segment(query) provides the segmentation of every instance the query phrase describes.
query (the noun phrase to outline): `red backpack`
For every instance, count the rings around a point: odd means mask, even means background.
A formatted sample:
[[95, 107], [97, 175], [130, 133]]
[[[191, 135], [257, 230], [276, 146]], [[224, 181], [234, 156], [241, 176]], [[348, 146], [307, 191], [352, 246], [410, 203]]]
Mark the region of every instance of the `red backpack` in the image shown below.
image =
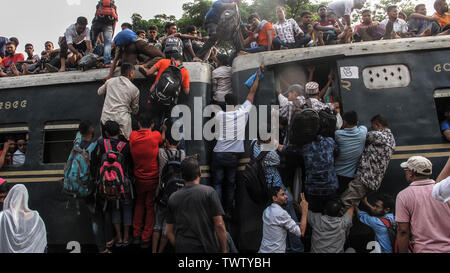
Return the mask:
[[107, 200], [121, 200], [125, 199], [128, 193], [130, 193], [130, 188], [131, 186], [127, 178], [123, 167], [125, 163], [124, 157], [122, 153], [121, 153], [126, 144], [125, 142], [119, 142], [116, 149], [118, 151], [113, 151], [111, 145], [111, 141], [108, 139], [104, 139], [105, 152], [102, 157], [100, 172], [100, 178], [98, 184], [98, 194], [102, 199]]
[[98, 4], [97, 5], [95, 18], [96, 20], [100, 20], [106, 22], [112, 23], [118, 20], [118, 17], [116, 5], [115, 6], [114, 0], [100, 0]]

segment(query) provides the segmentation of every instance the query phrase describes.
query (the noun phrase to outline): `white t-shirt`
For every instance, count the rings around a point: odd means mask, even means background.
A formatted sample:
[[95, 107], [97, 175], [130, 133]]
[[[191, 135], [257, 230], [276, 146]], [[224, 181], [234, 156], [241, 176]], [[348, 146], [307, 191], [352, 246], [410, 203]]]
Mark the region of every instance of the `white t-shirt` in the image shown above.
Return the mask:
[[225, 96], [230, 93], [232, 93], [232, 68], [228, 66], [221, 66], [212, 71], [213, 93], [213, 99], [216, 101], [221, 102], [225, 102]]
[[90, 31], [88, 27], [86, 27], [85, 31], [80, 34], [77, 33], [76, 28], [74, 23], [73, 25], [72, 25], [66, 29], [65, 36], [67, 44], [79, 44], [85, 40], [88, 41], [90, 41]]
[[[400, 33], [404, 34], [408, 33], [408, 28], [407, 23], [403, 20], [399, 18], [397, 18], [397, 19], [393, 24], [393, 31], [397, 32], [395, 33]], [[381, 22], [381, 26], [382, 24], [385, 28], [388, 22], [389, 22], [389, 18], [387, 18]]]
[[353, 8], [354, 7], [353, 0], [340, 0], [342, 1], [337, 1], [329, 4], [328, 9], [328, 13], [335, 13], [337, 18], [341, 18], [345, 16], [346, 15], [350, 16]]
[[219, 137], [213, 152], [228, 152], [241, 153], [245, 152], [244, 148], [245, 132], [246, 125], [248, 121], [249, 113], [252, 107], [252, 103], [247, 100], [236, 110], [227, 112], [221, 111], [216, 114], [215, 118], [219, 125], [219, 127], [215, 129], [219, 131]]

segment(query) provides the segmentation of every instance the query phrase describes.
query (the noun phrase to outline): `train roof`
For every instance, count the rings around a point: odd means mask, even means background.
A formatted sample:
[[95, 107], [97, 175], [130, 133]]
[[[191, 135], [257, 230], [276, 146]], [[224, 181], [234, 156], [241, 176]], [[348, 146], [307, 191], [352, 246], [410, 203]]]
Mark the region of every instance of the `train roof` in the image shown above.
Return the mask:
[[346, 44], [322, 46], [318, 47], [313, 47], [257, 53], [240, 56], [233, 61], [233, 73], [253, 69], [262, 65], [268, 66], [273, 65], [299, 61], [319, 59], [319, 58], [353, 56], [364, 55], [382, 54], [411, 51], [429, 50], [446, 48], [450, 48], [450, 35], [445, 36], [435, 36], [427, 37], [384, 40]]
[[[26, 75], [15, 77], [8, 77], [0, 78], [0, 90], [5, 89], [10, 89], [43, 86], [76, 83], [102, 81], [109, 73], [109, 69], [94, 69], [86, 71], [72, 71], [57, 73], [48, 73], [32, 75]], [[211, 73], [212, 67], [211, 65], [202, 63], [187, 62], [183, 64], [189, 72], [190, 82], [211, 83]], [[136, 79], [143, 79], [144, 77], [139, 71], [136, 65]], [[114, 74], [117, 77], [120, 73], [120, 68], [117, 68]]]

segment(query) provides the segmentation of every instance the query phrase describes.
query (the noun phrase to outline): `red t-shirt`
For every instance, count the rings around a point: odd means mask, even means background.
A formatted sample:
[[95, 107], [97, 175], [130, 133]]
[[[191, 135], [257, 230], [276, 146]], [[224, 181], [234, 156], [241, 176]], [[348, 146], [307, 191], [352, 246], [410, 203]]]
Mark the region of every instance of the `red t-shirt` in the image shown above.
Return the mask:
[[9, 66], [18, 62], [19, 61], [24, 61], [24, 55], [20, 53], [16, 54], [12, 57], [10, 56], [4, 57], [1, 63], [1, 64], [4, 68], [9, 69]]
[[159, 146], [162, 142], [162, 138], [161, 134], [157, 131], [153, 131], [146, 129], [141, 129], [143, 130], [134, 131], [131, 133], [129, 142], [133, 161], [134, 165], [134, 174], [137, 179], [148, 180], [154, 180], [158, 182], [159, 175], [158, 154], [159, 150]]
[[333, 19], [326, 19], [328, 20], [324, 21], [319, 20], [315, 21], [314, 25], [320, 24], [322, 26], [328, 26], [339, 27], [339, 26], [335, 20]]
[[[159, 61], [154, 65], [158, 68], [158, 73], [156, 78], [155, 83], [158, 82], [159, 79], [164, 71], [165, 70], [171, 65], [171, 60], [169, 59], [163, 59]], [[190, 87], [190, 83], [189, 74], [186, 68], [182, 68], [181, 70], [182, 78], [182, 85], [184, 88], [188, 88]], [[179, 63], [175, 61], [175, 63], [178, 67], [180, 65]]]

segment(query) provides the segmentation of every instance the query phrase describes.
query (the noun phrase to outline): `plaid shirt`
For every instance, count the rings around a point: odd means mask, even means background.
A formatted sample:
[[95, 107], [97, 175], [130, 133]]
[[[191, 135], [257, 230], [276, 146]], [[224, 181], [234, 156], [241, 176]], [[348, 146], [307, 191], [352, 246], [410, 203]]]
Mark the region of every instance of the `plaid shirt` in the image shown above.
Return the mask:
[[295, 43], [295, 37], [304, 32], [302, 30], [294, 19], [289, 19], [282, 23], [283, 24], [277, 23], [273, 25], [273, 26], [275, 33], [275, 37], [277, 37], [284, 43]]

